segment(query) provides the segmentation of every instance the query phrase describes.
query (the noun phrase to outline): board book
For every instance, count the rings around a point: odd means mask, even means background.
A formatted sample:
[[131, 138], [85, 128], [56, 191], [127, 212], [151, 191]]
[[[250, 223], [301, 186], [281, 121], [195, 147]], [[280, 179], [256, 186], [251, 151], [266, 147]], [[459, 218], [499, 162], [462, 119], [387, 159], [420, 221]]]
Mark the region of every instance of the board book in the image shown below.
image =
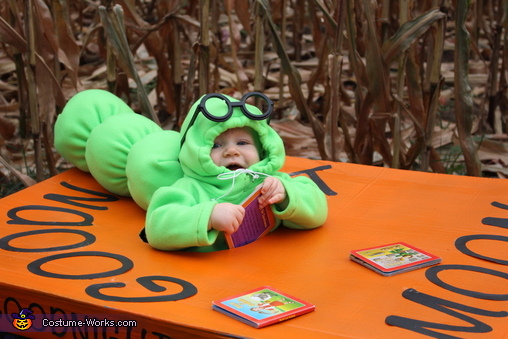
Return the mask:
[[270, 232], [275, 226], [275, 219], [272, 211], [270, 205], [268, 205], [262, 209], [259, 208], [258, 198], [261, 194], [261, 190], [262, 184], [256, 187], [255, 191], [246, 198], [242, 204], [245, 209], [245, 213], [244, 218], [237, 231], [231, 234], [227, 234], [225, 235], [229, 248], [234, 248], [246, 245], [260, 238]]
[[389, 276], [402, 273], [409, 271], [436, 264], [441, 263], [441, 258], [403, 242], [399, 242], [380, 246], [373, 247], [357, 250], [350, 251], [350, 259], [376, 272], [385, 276]]
[[315, 305], [292, 296], [269, 286], [264, 286], [253, 290], [212, 302], [213, 309], [237, 320], [256, 328], [260, 328], [293, 318], [310, 312], [315, 310]]

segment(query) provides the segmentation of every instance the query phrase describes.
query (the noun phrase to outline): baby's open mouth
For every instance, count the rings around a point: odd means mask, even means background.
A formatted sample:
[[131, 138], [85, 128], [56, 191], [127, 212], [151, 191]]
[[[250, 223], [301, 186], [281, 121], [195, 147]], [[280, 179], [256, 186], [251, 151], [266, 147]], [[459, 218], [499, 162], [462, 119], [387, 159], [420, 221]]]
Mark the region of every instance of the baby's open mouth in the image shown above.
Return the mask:
[[232, 171], [234, 171], [238, 169], [243, 169], [243, 167], [239, 165], [235, 164], [233, 164], [226, 167], [226, 168]]

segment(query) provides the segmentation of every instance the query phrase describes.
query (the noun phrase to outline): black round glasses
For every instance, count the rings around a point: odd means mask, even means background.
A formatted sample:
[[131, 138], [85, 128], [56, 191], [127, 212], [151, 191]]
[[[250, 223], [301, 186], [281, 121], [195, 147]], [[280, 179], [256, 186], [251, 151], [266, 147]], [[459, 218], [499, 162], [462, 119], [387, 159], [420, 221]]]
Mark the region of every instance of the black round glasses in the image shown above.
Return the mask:
[[[273, 111], [273, 101], [263, 94], [259, 92], [249, 92], [242, 97], [240, 101], [231, 101], [225, 96], [219, 93], [213, 93], [205, 95], [197, 106], [194, 112], [191, 120], [181, 139], [181, 147], [185, 141], [187, 132], [194, 123], [200, 111], [208, 120], [219, 122], [224, 122], [231, 118], [233, 112], [233, 108], [239, 107], [244, 115], [250, 119], [255, 120], [263, 120], [269, 118]], [[207, 108], [207, 102], [210, 103], [212, 98], [221, 99], [221, 105], [213, 104], [213, 110]], [[247, 100], [252, 99], [254, 99], [253, 106], [260, 107], [258, 111], [254, 111], [247, 106]]]

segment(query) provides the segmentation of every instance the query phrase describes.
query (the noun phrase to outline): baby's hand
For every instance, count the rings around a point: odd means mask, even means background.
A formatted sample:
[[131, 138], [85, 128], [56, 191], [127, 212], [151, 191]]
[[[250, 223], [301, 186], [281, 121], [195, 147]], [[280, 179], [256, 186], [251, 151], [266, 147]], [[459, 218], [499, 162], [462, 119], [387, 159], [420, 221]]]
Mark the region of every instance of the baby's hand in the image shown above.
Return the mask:
[[258, 200], [261, 209], [270, 204], [276, 204], [281, 203], [286, 200], [286, 193], [285, 189], [283, 185], [279, 179], [274, 177], [269, 177], [264, 180], [263, 185], [261, 189], [261, 194]]
[[227, 203], [220, 203], [215, 205], [213, 209], [209, 220], [208, 229], [213, 229], [224, 232], [228, 234], [232, 234], [236, 231], [243, 220], [245, 212], [244, 206]]

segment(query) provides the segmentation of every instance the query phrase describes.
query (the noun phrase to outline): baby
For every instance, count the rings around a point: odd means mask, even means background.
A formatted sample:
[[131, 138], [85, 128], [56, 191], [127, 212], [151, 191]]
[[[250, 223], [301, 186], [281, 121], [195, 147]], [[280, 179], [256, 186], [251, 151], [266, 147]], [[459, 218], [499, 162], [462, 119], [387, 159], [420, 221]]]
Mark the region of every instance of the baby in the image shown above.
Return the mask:
[[[245, 127], [243, 128], [235, 128], [227, 130], [217, 137], [214, 142], [211, 152], [212, 161], [218, 166], [223, 166], [232, 171], [247, 168], [260, 161], [259, 153], [255, 141], [252, 129]], [[229, 234], [233, 233], [237, 230], [243, 219], [245, 211], [243, 206], [230, 203], [220, 203], [214, 206], [209, 222], [209, 229], [215, 229]], [[288, 203], [285, 189], [280, 180], [274, 177], [268, 177], [263, 182], [260, 196], [258, 201], [261, 209], [270, 204], [280, 204], [280, 209], [283, 209]]]
[[[320, 226], [325, 222], [327, 215], [327, 206], [326, 197], [313, 181], [306, 176], [290, 177], [287, 173], [279, 172], [285, 161], [284, 145], [280, 137], [269, 125], [267, 121], [268, 115], [252, 105], [246, 103], [245, 97], [240, 101], [220, 94], [212, 94], [204, 97], [194, 105], [183, 124], [179, 159], [183, 173], [183, 177], [170, 186], [160, 188], [154, 192], [148, 207], [145, 227], [147, 240], [151, 246], [163, 250], [215, 251], [228, 248], [224, 233], [234, 233], [243, 220], [245, 211], [240, 204], [258, 185], [263, 184], [259, 202], [261, 206], [271, 205], [277, 224], [296, 229], [312, 229]], [[263, 98], [270, 103], [269, 99], [258, 93]]]

